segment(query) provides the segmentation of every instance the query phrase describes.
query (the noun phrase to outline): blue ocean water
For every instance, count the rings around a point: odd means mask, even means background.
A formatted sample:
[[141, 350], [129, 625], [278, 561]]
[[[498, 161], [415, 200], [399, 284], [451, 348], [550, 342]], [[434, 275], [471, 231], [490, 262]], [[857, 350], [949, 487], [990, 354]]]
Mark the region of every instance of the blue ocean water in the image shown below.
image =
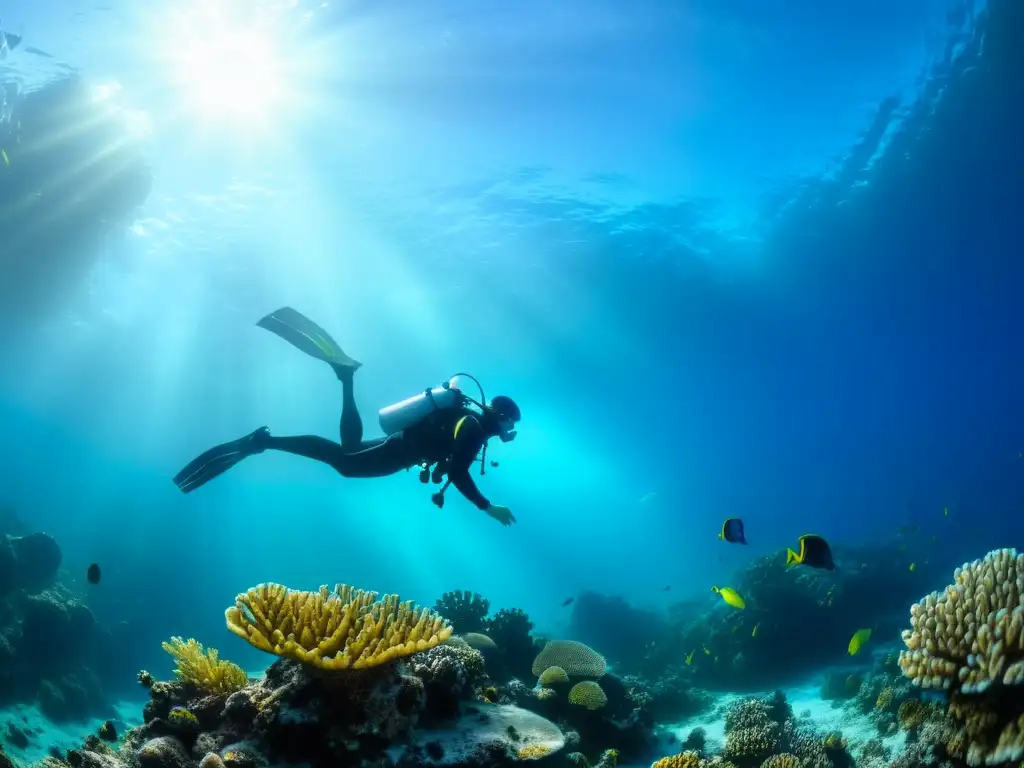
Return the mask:
[[[919, 593], [943, 587], [955, 565], [1022, 541], [1024, 374], [1020, 362], [1022, 116], [1010, 83], [989, 77], [976, 22], [985, 5], [967, 2], [654, 2], [224, 3], [15, 3], [3, 9], [4, 28], [25, 38], [1, 64], [10, 99], [77, 71], [122, 114], [154, 174], [146, 200], [99, 238], [54, 255], [27, 239], [4, 251], [0, 497], [30, 529], [49, 532], [61, 545], [66, 583], [76, 586], [123, 656], [168, 675], [161, 640], [191, 635], [255, 670], [268, 659], [225, 631], [223, 612], [244, 589], [269, 580], [302, 589], [343, 582], [432, 605], [447, 590], [471, 589], [498, 607], [523, 608], [546, 637], [570, 632], [566, 598], [594, 590], [656, 612], [730, 582], [737, 570], [813, 531], [840, 545], [892, 545], [901, 526], [916, 524], [931, 548], [905, 555], [939, 564]], [[512, 395], [524, 412], [515, 443], [491, 445], [482, 492], [517, 516], [506, 529], [451, 491], [440, 510], [412, 471], [381, 479], [343, 479], [326, 466], [278, 452], [253, 456], [194, 494], [181, 495], [170, 478], [198, 452], [267, 424], [275, 435], [313, 434], [336, 439], [342, 391], [331, 370], [254, 325], [260, 317], [286, 304], [317, 320], [363, 365], [354, 381], [368, 436], [377, 436], [376, 410], [468, 370], [493, 394]], [[93, 197], [88, 161], [66, 167], [71, 207]], [[726, 547], [715, 537], [725, 517], [743, 517], [749, 547]], [[83, 583], [90, 562], [103, 566], [101, 585]], [[25, 260], [44, 276], [24, 289]], [[985, 42], [1005, 47], [1019, 29]]]

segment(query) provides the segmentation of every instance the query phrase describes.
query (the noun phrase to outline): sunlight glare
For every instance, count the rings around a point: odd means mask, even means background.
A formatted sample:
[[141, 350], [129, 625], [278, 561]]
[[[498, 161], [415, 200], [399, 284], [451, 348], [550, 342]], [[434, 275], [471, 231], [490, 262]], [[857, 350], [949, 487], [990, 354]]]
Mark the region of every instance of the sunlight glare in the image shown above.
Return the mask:
[[223, 119], [247, 123], [270, 119], [275, 109], [280, 107], [286, 92], [285, 76], [271, 30], [249, 20], [227, 16], [218, 4], [205, 4], [179, 16], [171, 26], [165, 44], [170, 47], [167, 56], [171, 74], [188, 108], [198, 119]]

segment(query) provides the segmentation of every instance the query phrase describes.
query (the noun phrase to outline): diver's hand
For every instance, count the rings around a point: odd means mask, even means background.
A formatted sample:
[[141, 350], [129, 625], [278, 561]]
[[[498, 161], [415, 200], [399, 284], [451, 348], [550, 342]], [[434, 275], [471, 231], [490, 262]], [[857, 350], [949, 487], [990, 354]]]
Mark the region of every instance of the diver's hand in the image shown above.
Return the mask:
[[507, 528], [516, 522], [515, 517], [508, 508], [500, 505], [490, 504], [484, 512]]

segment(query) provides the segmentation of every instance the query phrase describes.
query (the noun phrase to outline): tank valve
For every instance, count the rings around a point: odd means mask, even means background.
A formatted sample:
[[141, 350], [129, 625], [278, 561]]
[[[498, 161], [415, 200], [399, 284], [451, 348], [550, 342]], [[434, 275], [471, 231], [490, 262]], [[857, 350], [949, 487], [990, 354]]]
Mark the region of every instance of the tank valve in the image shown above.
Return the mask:
[[426, 484], [430, 481], [430, 472], [429, 468], [425, 465], [423, 465], [420, 470], [419, 477], [421, 483]]

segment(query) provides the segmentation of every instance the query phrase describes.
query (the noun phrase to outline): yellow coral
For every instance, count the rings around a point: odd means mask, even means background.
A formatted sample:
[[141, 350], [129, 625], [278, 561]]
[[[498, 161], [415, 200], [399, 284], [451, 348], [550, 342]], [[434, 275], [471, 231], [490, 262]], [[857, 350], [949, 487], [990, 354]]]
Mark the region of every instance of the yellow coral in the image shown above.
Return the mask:
[[378, 594], [339, 584], [332, 593], [323, 585], [318, 592], [295, 591], [278, 584], [262, 584], [236, 597], [236, 604], [225, 612], [228, 628], [261, 650], [326, 669], [358, 669], [376, 666], [432, 648], [448, 640], [454, 631], [444, 618], [429, 609], [417, 610], [411, 601], [400, 602], [398, 595], [385, 595], [378, 601]]
[[199, 723], [198, 718], [190, 711], [187, 708], [178, 706], [171, 709], [167, 719], [171, 722], [178, 724], [185, 724], [196, 727]]
[[162, 643], [162, 648], [172, 656], [176, 663], [176, 674], [182, 682], [193, 685], [206, 693], [221, 694], [231, 693], [244, 687], [248, 682], [248, 678], [242, 669], [233, 663], [219, 659], [217, 649], [206, 649], [195, 639], [184, 640], [176, 636], [169, 642]]
[[528, 745], [521, 748], [518, 753], [519, 760], [531, 760], [540, 759], [550, 755], [553, 751], [550, 746], [539, 744]]
[[538, 677], [547, 669], [554, 666], [561, 667], [569, 676], [601, 678], [606, 672], [607, 668], [606, 662], [603, 656], [586, 645], [577, 641], [555, 640], [547, 643], [535, 659], [532, 668], [533, 674]]
[[886, 687], [881, 690], [876, 699], [875, 708], [881, 710], [886, 710], [890, 708], [893, 702], [893, 689], [890, 687]]
[[542, 686], [549, 686], [558, 683], [565, 683], [569, 681], [569, 677], [566, 671], [561, 666], [551, 666], [546, 669], [540, 674], [538, 682]]
[[549, 700], [555, 698], [557, 695], [556, 691], [550, 688], [540, 688], [535, 692], [535, 697], [540, 700]]
[[583, 681], [573, 686], [570, 690], [568, 696], [568, 701], [573, 704], [586, 707], [587, 709], [594, 710], [599, 709], [606, 705], [608, 700], [606, 695], [598, 683], [591, 681]]
[[761, 768], [800, 768], [802, 762], [795, 755], [787, 753], [780, 753], [782, 754], [773, 755], [764, 760], [761, 765]]
[[929, 713], [928, 705], [917, 699], [909, 699], [902, 702], [899, 707], [897, 714], [899, 725], [903, 730], [910, 730], [918, 728], [923, 724]]
[[652, 764], [651, 768], [700, 768], [702, 763], [702, 759], [699, 753], [695, 751], [688, 751], [678, 754], [669, 756], [661, 759]]
[[822, 741], [824, 748], [830, 750], [839, 750], [846, 749], [847, 745], [847, 741], [839, 731], [834, 731], [827, 734]]

